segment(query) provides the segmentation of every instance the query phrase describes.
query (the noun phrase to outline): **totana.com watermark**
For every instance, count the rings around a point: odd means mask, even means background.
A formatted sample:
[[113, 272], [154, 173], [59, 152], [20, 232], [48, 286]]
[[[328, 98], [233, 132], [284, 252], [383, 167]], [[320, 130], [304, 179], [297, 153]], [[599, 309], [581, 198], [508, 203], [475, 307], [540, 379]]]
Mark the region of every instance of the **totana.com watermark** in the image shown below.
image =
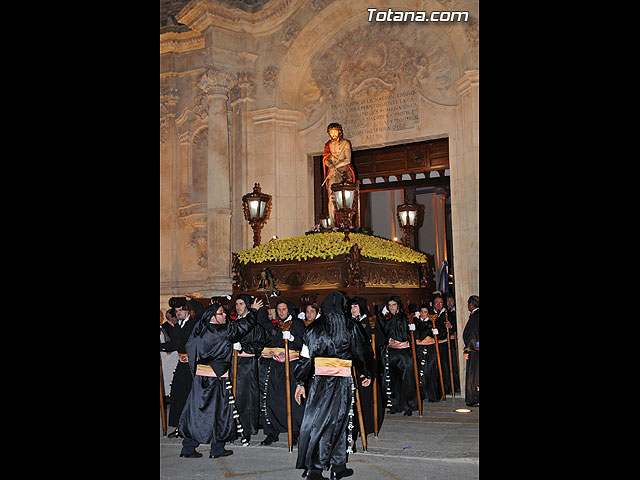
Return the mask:
[[385, 22], [405, 22], [409, 21], [414, 22], [443, 22], [468, 21], [469, 15], [469, 11], [463, 12], [437, 11], [430, 12], [430, 14], [424, 11], [394, 11], [390, 8], [387, 10], [378, 10], [375, 8], [368, 8], [368, 21]]

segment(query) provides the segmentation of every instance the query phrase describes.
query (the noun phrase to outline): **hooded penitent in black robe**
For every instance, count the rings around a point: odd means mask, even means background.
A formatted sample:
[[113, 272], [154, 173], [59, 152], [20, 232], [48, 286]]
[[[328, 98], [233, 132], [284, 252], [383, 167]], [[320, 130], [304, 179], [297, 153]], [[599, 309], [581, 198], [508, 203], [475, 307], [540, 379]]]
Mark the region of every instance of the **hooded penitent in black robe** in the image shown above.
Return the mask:
[[[368, 319], [370, 314], [364, 298], [360, 297], [353, 297], [348, 304], [348, 313], [352, 304], [358, 304], [361, 315], [357, 318], [350, 315], [352, 321], [361, 327], [368, 341], [367, 350], [367, 354], [371, 356], [371, 361], [375, 368], [372, 367], [372, 381], [368, 387], [358, 386], [366, 435], [375, 432], [374, 425], [374, 378], [376, 379], [375, 384], [377, 399], [378, 432], [380, 431], [384, 419], [385, 407], [385, 401], [382, 394], [383, 390], [382, 375], [381, 349], [387, 342], [376, 318], [374, 329], [372, 329]], [[355, 426], [353, 430], [354, 441], [360, 432], [357, 415], [355, 418]], [[373, 362], [373, 345], [371, 345], [372, 335], [375, 334], [375, 341], [376, 355], [375, 362]], [[360, 375], [361, 371], [356, 373]]]
[[[279, 433], [287, 433], [286, 374], [284, 352], [285, 342], [282, 329], [277, 323], [277, 315], [275, 320], [266, 324], [266, 333], [267, 341], [263, 349], [260, 361], [265, 369], [265, 379], [264, 394], [261, 404], [261, 424], [266, 435], [273, 437], [277, 437]], [[297, 439], [304, 412], [304, 406], [298, 405], [295, 401], [294, 396], [296, 385], [296, 378], [294, 372], [298, 359], [299, 352], [302, 347], [302, 340], [304, 333], [305, 325], [296, 315], [295, 307], [288, 301], [289, 315], [285, 320], [292, 323], [289, 331], [293, 337], [293, 341], [288, 341], [290, 356], [290, 383], [292, 426], [292, 437]], [[280, 349], [279, 354], [270, 356], [273, 348]], [[264, 319], [261, 323], [265, 324]]]
[[[311, 379], [310, 388], [306, 395], [304, 416], [300, 432], [296, 469], [327, 470], [331, 466], [343, 466], [347, 461], [347, 454], [353, 441], [348, 432], [354, 429], [355, 398], [353, 376], [346, 373], [354, 368], [370, 379], [371, 356], [367, 354], [367, 341], [362, 329], [346, 317], [346, 299], [341, 292], [331, 292], [322, 303], [322, 316], [309, 326], [304, 336], [304, 346], [296, 368], [296, 375], [299, 385], [304, 385], [306, 380]], [[329, 371], [332, 367], [325, 367], [324, 371], [318, 369], [321, 362], [336, 362], [335, 358], [350, 362], [351, 366], [341, 365], [342, 375], [334, 375]]]
[[[194, 328], [186, 346], [189, 357], [189, 367], [193, 375], [193, 385], [180, 419], [179, 430], [182, 437], [192, 439], [201, 444], [227, 442], [243, 436], [243, 429], [234, 405], [235, 401], [232, 394], [230, 372], [233, 344], [245, 335], [256, 323], [255, 316], [251, 315], [232, 323], [214, 324], [209, 322], [221, 305], [215, 303], [205, 310], [200, 321]], [[197, 365], [210, 366], [217, 377], [198, 375]]]
[[[260, 408], [261, 396], [259, 387], [258, 368], [258, 361], [266, 341], [266, 333], [263, 326], [258, 323], [238, 341], [243, 349], [237, 353], [238, 364], [236, 374], [236, 405], [244, 430], [244, 436], [257, 434], [259, 429]], [[250, 295], [242, 294], [237, 297], [244, 301], [249, 310], [252, 301]], [[251, 315], [256, 317], [262, 313], [251, 308], [243, 319]], [[261, 307], [265, 314], [266, 316], [266, 307]], [[231, 322], [242, 320], [239, 318]]]
[[[387, 404], [390, 408], [390, 413], [405, 412], [410, 412], [418, 409], [417, 402], [412, 350], [410, 345], [411, 339], [407, 318], [400, 297], [393, 296], [388, 299], [395, 301], [398, 305], [399, 311], [393, 315], [389, 314], [378, 314], [378, 321], [388, 341], [384, 349], [385, 377], [385, 382], [387, 386]], [[404, 348], [393, 348], [393, 345], [406, 347]]]
[[465, 351], [468, 355], [466, 374], [466, 382], [465, 401], [466, 405], [479, 404], [479, 309], [477, 309], [470, 315], [469, 320], [464, 329], [463, 334], [463, 338], [465, 346]]

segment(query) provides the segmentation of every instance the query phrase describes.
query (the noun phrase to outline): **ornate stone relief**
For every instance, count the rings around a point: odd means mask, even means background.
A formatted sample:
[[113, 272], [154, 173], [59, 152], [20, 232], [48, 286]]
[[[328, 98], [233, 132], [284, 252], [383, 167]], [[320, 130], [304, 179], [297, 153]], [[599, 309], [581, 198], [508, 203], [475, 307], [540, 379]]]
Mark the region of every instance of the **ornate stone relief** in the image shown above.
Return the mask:
[[236, 74], [236, 81], [231, 87], [229, 94], [229, 97], [232, 102], [242, 98], [255, 98], [256, 92], [255, 77], [253, 73], [243, 71]]
[[369, 24], [344, 33], [333, 40], [330, 48], [311, 61], [311, 70], [303, 81], [299, 93], [299, 100], [308, 117], [325, 111], [328, 103], [343, 102], [350, 99], [392, 93], [402, 90], [416, 89], [426, 97], [438, 103], [455, 104], [456, 100], [453, 82], [457, 77], [451, 60], [453, 52], [442, 35], [437, 35], [435, 28], [416, 27], [409, 24]]
[[264, 69], [263, 74], [263, 83], [266, 88], [274, 88], [276, 85], [279, 72], [278, 68], [272, 65], [269, 65]]
[[280, 44], [288, 49], [292, 44], [298, 34], [300, 30], [298, 23], [292, 20], [288, 20], [284, 25], [281, 32], [280, 37]]

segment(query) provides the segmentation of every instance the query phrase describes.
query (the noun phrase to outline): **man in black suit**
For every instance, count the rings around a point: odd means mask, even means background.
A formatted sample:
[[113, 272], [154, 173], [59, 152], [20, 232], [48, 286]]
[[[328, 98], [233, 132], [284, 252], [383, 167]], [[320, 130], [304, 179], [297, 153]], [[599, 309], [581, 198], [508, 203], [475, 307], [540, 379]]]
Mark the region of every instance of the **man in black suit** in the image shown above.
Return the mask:
[[464, 353], [464, 357], [467, 361], [465, 400], [466, 405], [475, 407], [479, 406], [479, 297], [473, 294], [468, 300], [468, 309], [471, 314], [463, 332], [463, 338], [465, 346]]
[[173, 328], [170, 341], [160, 344], [160, 351], [178, 351], [179, 360], [173, 375], [170, 395], [168, 425], [176, 429], [167, 436], [174, 438], [178, 436], [179, 419], [191, 389], [193, 379], [193, 375], [190, 370], [186, 350], [186, 343], [194, 327], [200, 318], [204, 308], [199, 302], [188, 297], [171, 297], [168, 305], [173, 308], [178, 321]]

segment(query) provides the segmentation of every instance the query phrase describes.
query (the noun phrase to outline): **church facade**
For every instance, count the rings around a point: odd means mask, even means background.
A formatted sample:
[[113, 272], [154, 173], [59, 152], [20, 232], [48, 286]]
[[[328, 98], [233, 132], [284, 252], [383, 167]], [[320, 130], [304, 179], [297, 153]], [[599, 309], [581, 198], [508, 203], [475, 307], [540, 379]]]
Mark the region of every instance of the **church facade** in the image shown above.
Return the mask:
[[[451, 238], [455, 268], [456, 303], [460, 312], [466, 312], [466, 298], [479, 292], [478, 230], [479, 126], [478, 2], [463, 0], [434, 1], [396, 0], [391, 8], [376, 0], [161, 0], [160, 55], [160, 308], [166, 311], [169, 296], [191, 293], [207, 296], [232, 294], [232, 253], [252, 246], [253, 233], [243, 215], [241, 198], [257, 184], [272, 197], [272, 212], [262, 231], [262, 239], [302, 235], [318, 222], [314, 204], [314, 157], [322, 154], [329, 122], [339, 122], [354, 151], [442, 138], [448, 142], [451, 219]], [[458, 322], [461, 332], [467, 315], [462, 313]]]

